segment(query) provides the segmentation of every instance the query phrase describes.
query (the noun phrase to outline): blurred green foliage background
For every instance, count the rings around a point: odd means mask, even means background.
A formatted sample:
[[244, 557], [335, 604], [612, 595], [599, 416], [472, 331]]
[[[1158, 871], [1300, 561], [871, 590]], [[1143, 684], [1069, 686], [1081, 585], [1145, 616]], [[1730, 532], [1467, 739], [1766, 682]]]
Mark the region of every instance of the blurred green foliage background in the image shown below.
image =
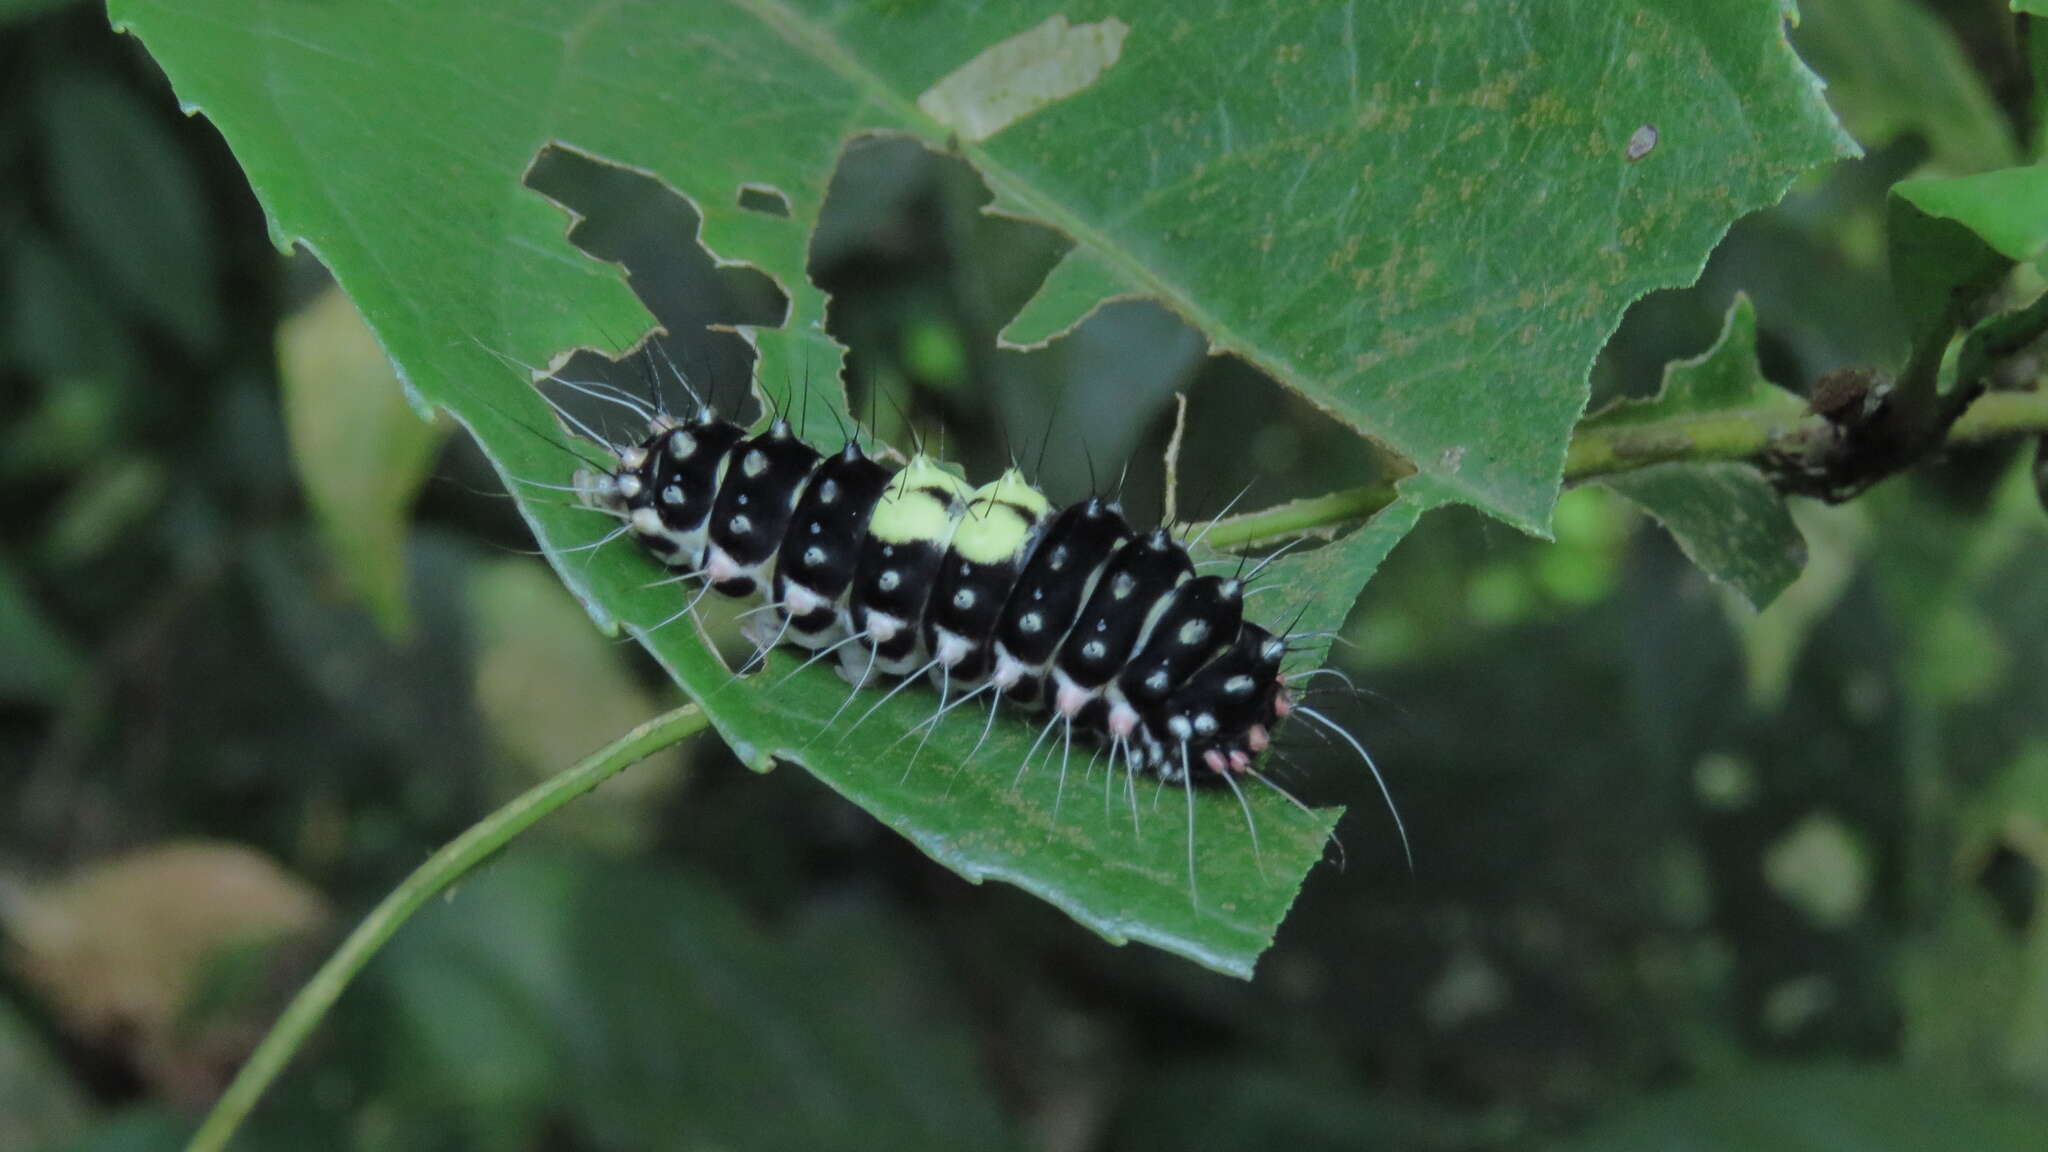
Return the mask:
[[[972, 1148], [2026, 1148], [2048, 1133], [2048, 619], [2048, 524], [2020, 451], [1960, 453], [1847, 507], [1798, 507], [1813, 557], [1798, 585], [1760, 616], [1709, 584], [1659, 531], [1598, 490], [1568, 494], [1551, 545], [1456, 511], [1429, 518], [1367, 590], [1335, 659], [1362, 687], [1326, 701], [1387, 768], [1417, 849], [1411, 877], [1372, 786], [1333, 749], [1295, 732], [1285, 775], [1309, 800], [1353, 808], [1255, 982], [1245, 985], [1143, 949], [1113, 949], [1020, 891], [967, 886], [797, 771], [753, 776], [710, 741], [643, 765], [546, 825], [409, 927], [365, 975], [238, 1144], [248, 1149]], [[487, 809], [676, 698], [637, 649], [600, 636], [542, 563], [471, 445], [412, 416], [374, 343], [309, 258], [277, 256], [239, 170], [207, 123], [182, 118], [155, 68], [90, 5], [8, 3], [0, 11], [0, 693], [0, 1150], [174, 1148], [295, 983], [361, 910]], [[1057, 500], [1124, 468], [1139, 516], [1156, 513], [1173, 391], [1191, 396], [1183, 512], [1213, 511], [1249, 482], [1246, 507], [1374, 479], [1381, 463], [1350, 437], [1150, 304], [1117, 304], [1045, 352], [996, 352], [993, 337], [1061, 250], [1044, 229], [977, 213], [986, 193], [968, 169], [907, 143], [870, 142], [848, 153], [811, 252], [857, 396], [887, 439], [920, 433], [975, 464], [1027, 455]], [[1812, 176], [1781, 206], [1737, 225], [1696, 287], [1639, 303], [1595, 368], [1596, 400], [1653, 390], [1663, 364], [1706, 348], [1736, 290], [1757, 301], [1766, 371], [1787, 387], [1896, 354], [1880, 252], [1884, 189], [1908, 172], [1973, 172], [2038, 154], [2035, 79], [2003, 1], [1808, 0], [1796, 40], [1869, 155]], [[690, 208], [641, 178], [556, 153], [530, 182], [585, 217], [577, 244], [626, 265], [648, 306], [676, 331], [773, 316], [772, 288], [689, 247]], [[736, 396], [747, 373], [742, 345], [705, 339], [690, 369]]]

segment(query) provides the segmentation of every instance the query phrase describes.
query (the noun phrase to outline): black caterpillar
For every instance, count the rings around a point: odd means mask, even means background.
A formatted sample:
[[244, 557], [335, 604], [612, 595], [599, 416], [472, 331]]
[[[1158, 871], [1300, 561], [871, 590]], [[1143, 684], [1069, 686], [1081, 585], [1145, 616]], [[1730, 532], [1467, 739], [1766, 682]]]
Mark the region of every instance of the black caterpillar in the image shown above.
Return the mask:
[[940, 706], [921, 728], [984, 693], [991, 697], [985, 742], [1000, 701], [1045, 709], [1049, 716], [1025, 763], [1056, 725], [1097, 738], [1117, 764], [1186, 786], [1221, 782], [1244, 800], [1236, 778], [1254, 778], [1301, 805], [1254, 767], [1282, 721], [1299, 712], [1351, 744], [1387, 790], [1363, 745], [1320, 712], [1302, 706], [1282, 669], [1290, 642], [1244, 617], [1247, 584], [1259, 571], [1199, 576], [1187, 549], [1164, 527], [1138, 532], [1114, 499], [1096, 496], [1057, 510], [1013, 467], [979, 489], [920, 451], [899, 469], [872, 458], [852, 439], [830, 456], [807, 445], [780, 414], [754, 436], [699, 402], [695, 417], [683, 421], [616, 387], [551, 380], [632, 410], [649, 429], [638, 443], [615, 445], [550, 401], [558, 415], [610, 454], [575, 474], [570, 488], [582, 506], [614, 516], [652, 558], [703, 586], [673, 618], [688, 614], [705, 592], [766, 599], [747, 631], [759, 658], [786, 641], [813, 652], [807, 664], [837, 653], [841, 674], [858, 690], [882, 674], [899, 680], [873, 709], [922, 676], [940, 689]]

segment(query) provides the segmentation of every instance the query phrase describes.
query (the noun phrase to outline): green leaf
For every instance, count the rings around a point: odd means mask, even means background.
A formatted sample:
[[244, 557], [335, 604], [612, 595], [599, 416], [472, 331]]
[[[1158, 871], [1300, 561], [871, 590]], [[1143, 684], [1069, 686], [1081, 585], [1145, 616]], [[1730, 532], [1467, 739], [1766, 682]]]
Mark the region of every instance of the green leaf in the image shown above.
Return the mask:
[[1808, 501], [1791, 509], [1800, 535], [1807, 542], [1807, 557], [1797, 580], [1771, 602], [1769, 612], [1740, 614], [1733, 622], [1741, 638], [1747, 672], [1749, 707], [1761, 714], [1769, 714], [1783, 708], [1798, 662], [1816, 628], [1833, 613], [1851, 587], [1870, 542], [1871, 529], [1868, 511], [1852, 503], [1840, 506]]
[[[1598, 2], [1446, 23], [1423, 3], [1227, 13], [1198, 23], [1157, 0], [1054, 20], [1048, 0], [963, 13], [741, 2], [707, 9], [527, 1], [488, 12], [442, 0], [375, 12], [336, 6], [115, 0], [115, 23], [142, 35], [187, 104], [210, 114], [245, 167], [280, 243], [303, 241], [327, 262], [424, 401], [454, 411], [509, 477], [560, 483], [573, 466], [534, 433], [551, 419], [537, 395], [475, 341], [529, 364], [650, 322], [614, 269], [567, 244], [562, 213], [519, 182], [550, 140], [657, 175], [692, 199], [708, 249], [771, 275], [791, 298], [785, 327], [753, 330], [764, 380], [836, 372], [841, 354], [821, 330], [825, 299], [805, 278], [806, 242], [843, 143], [858, 132], [900, 132], [961, 151], [994, 188], [997, 208], [1053, 223], [1078, 245], [1026, 316], [1045, 331], [1067, 325], [1109, 292], [1153, 295], [1331, 412], [1407, 454], [1422, 469], [1410, 497], [1354, 547], [1383, 552], [1427, 505], [1458, 498], [1534, 530], [1545, 522], [1591, 356], [1630, 299], [1690, 279], [1734, 216], [1775, 200], [1799, 170], [1851, 149], [1783, 40], [1778, 0]], [[782, 684], [788, 657], [739, 685], [684, 622], [653, 633], [649, 644], [749, 764], [796, 760], [968, 878], [1005, 878], [1047, 898], [1112, 940], [1144, 939], [1237, 975], [1248, 973], [1325, 839], [1333, 814], [1306, 815], [1255, 788], [1263, 868], [1231, 796], [1196, 798], [1197, 898], [1190, 899], [1183, 814], [1089, 773], [1086, 758], [1042, 760], [1011, 787], [1035, 731], [1005, 720], [970, 768], [980, 719], [964, 708], [917, 757], [897, 737], [934, 707], [920, 688], [854, 727], [867, 699], [826, 733], [845, 689], [822, 669]], [[643, 634], [676, 611], [676, 589], [644, 589], [654, 570], [627, 547], [577, 552], [607, 527], [571, 510], [527, 500], [521, 507], [568, 582], [598, 616]], [[1317, 613], [1341, 617], [1366, 574], [1361, 567], [1315, 587]], [[976, 77], [1037, 75], [1024, 57], [1048, 64], [1046, 87], [1019, 94]], [[741, 208], [742, 185], [781, 194], [787, 218]], [[1648, 122], [1662, 143], [1632, 162], [1627, 145]], [[1322, 573], [1350, 552], [1275, 573]], [[813, 405], [844, 407], [835, 389], [817, 388]]]
[[1362, 1094], [1357, 1085], [1337, 1076], [1320, 1077], [1296, 1067], [1268, 1067], [1248, 1060], [1239, 1063], [1186, 1065], [1165, 1069], [1135, 1091], [1117, 1126], [1117, 1147], [1148, 1148], [1199, 1148], [1207, 1152], [1257, 1152], [1281, 1147], [1301, 1152], [1382, 1148], [1432, 1148], [1450, 1146], [1444, 1135], [1448, 1122], [1383, 1098]]
[[[2031, 24], [2019, 25], [2015, 22], [2018, 27], [2024, 27], [2029, 34], [2020, 38], [2025, 62], [2030, 76], [2034, 126], [2032, 137], [2028, 142], [2027, 154], [2038, 161], [2048, 155], [2048, 123], [2044, 123], [2040, 111], [2048, 106], [2048, 39], [2039, 35], [2039, 27]], [[2029, 4], [2035, 9], [2028, 14], [2037, 16], [2044, 15], [2042, 0], [2015, 0], [2016, 4]]]
[[521, 852], [492, 867], [394, 941], [371, 978], [385, 989], [409, 1058], [393, 1064], [426, 1073], [398, 1078], [392, 1088], [416, 1110], [456, 1111], [481, 1146], [510, 1146], [553, 1110], [592, 1146], [623, 1148], [1002, 1148], [1005, 1125], [936, 960], [877, 908], [847, 902], [766, 930], [699, 878], [672, 870], [605, 864], [562, 854]]
[[84, 263], [42, 234], [30, 231], [8, 238], [4, 319], [0, 319], [0, 336], [7, 357], [36, 379], [46, 381], [46, 405], [93, 405], [92, 425], [80, 429], [85, 420], [64, 420], [38, 437], [14, 429], [6, 441], [6, 470], [19, 477], [28, 465], [21, 462], [39, 451], [61, 458], [84, 453], [96, 434], [103, 438], [114, 418], [97, 410], [118, 406], [117, 383], [137, 375], [132, 329], [122, 323], [117, 310], [80, 266]]
[[70, 1079], [63, 1066], [22, 1015], [5, 1000], [0, 1000], [0, 1148], [17, 1149], [57, 1148], [85, 1126], [89, 1105], [83, 1090]]
[[309, 533], [278, 530], [255, 535], [243, 559], [247, 579], [277, 654], [332, 706], [340, 729], [386, 750], [421, 770], [414, 787], [428, 791], [455, 787], [457, 778], [446, 766], [476, 764], [484, 751], [476, 715], [468, 615], [471, 549], [432, 531], [417, 532], [409, 556], [407, 588], [415, 627], [402, 643], [387, 638], [361, 606], [334, 593], [331, 569]]
[[[1233, 20], [1171, 23], [1170, 44], [1192, 36], [1219, 54], [1193, 67], [1185, 50], [1138, 47], [1146, 25], [1135, 21], [1126, 66], [1104, 78], [1118, 100], [1161, 89], [1176, 101], [1162, 126], [1141, 115], [1120, 131], [1077, 105], [1031, 121], [997, 157], [1041, 173], [1071, 132], [1128, 162], [1093, 163], [1064, 180], [1091, 215], [1078, 221], [996, 181], [1000, 204], [1048, 218], [1082, 239], [1004, 336], [1027, 346], [1068, 328], [1102, 300], [1125, 294], [1158, 295], [1196, 323], [1223, 350], [1240, 352], [1350, 425], [1398, 450], [1464, 500], [1531, 530], [1545, 525], [1573, 407], [1583, 404], [1585, 367], [1626, 303], [1657, 285], [1688, 282], [1727, 218], [1779, 198], [1790, 174], [1853, 149], [1817, 105], [1810, 78], [1784, 48], [1770, 4], [1538, 7], [1523, 20], [1439, 20], [1430, 5], [1321, 6], [1274, 30], [1269, 17], [1246, 8]], [[1728, 134], [1727, 115], [1751, 116], [1763, 149]], [[1533, 219], [1544, 222], [1513, 237], [1472, 221]], [[1735, 166], [1712, 188], [1695, 175], [1717, 155]], [[1649, 127], [1654, 149], [1632, 162], [1629, 143]], [[1600, 43], [1602, 26], [1622, 37], [1613, 55]]]
[[1749, 414], [1761, 418], [1799, 414], [1808, 407], [1802, 399], [1766, 380], [1757, 361], [1755, 308], [1745, 293], [1737, 293], [1724, 319], [1723, 329], [1710, 349], [1695, 358], [1669, 363], [1657, 393], [1647, 398], [1621, 400], [1585, 418], [1582, 429], [1632, 428], [1693, 420], [1709, 420], [1720, 415]]
[[1893, 191], [1927, 215], [1964, 225], [2001, 255], [2015, 262], [2035, 261], [2048, 251], [2048, 166], [2035, 165], [1949, 178], [1924, 178], [1900, 182]]
[[[1604, 477], [1597, 482], [1643, 508], [1670, 531], [1688, 557], [1715, 579], [1731, 585], [1760, 610], [1797, 578], [1805, 562], [1806, 545], [1781, 496], [1755, 467], [1739, 462], [1664, 463]], [[1596, 430], [1635, 429], [1649, 435], [1678, 430], [1689, 433], [1730, 418], [1761, 419], [1802, 413], [1806, 403], [1765, 379], [1757, 362], [1755, 310], [1746, 296], [1737, 294], [1717, 342], [1700, 357], [1668, 365], [1660, 390], [1653, 398], [1621, 402], [1588, 418], [1581, 427]]]
[[1734, 588], [1760, 611], [1796, 580], [1806, 560], [1806, 545], [1781, 496], [1755, 467], [1740, 463], [1714, 462], [1697, 464], [1661, 464], [1603, 479], [1600, 483], [1643, 509], [1669, 530], [1687, 557], [1713, 578]]
[[[582, 896], [574, 922], [576, 947], [591, 974], [587, 995], [593, 1010], [612, 1026], [603, 1034], [574, 1030], [575, 1106], [601, 1146], [685, 1150], [712, 1147], [771, 1149], [854, 1147], [905, 1149], [1005, 1148], [1011, 1144], [960, 1020], [947, 1018], [944, 973], [900, 943], [901, 935], [875, 916], [770, 936], [745, 921], [739, 909], [685, 877], [637, 870]], [[603, 935], [636, 911], [649, 927], [628, 950], [604, 946]]]
[[1931, 166], [1946, 173], [1967, 173], [2009, 165], [2019, 158], [2010, 128], [1978, 72], [1940, 14], [1916, 0], [1801, 0], [1795, 42], [1802, 56], [1826, 82], [1829, 102], [1852, 134], [1866, 147], [1879, 148], [1908, 133], [1921, 137], [1931, 151]]
[[1963, 805], [1955, 829], [1954, 889], [1946, 894], [1938, 918], [1910, 940], [1901, 975], [1906, 1054], [1923, 1067], [1967, 1070], [1984, 1082], [2005, 1083], [2037, 1093], [2048, 1087], [2048, 921], [2036, 904], [2022, 922], [2015, 923], [1991, 896], [1987, 878], [2000, 853], [2011, 853], [2036, 877], [2048, 868], [2048, 743], [2035, 739]]
[[85, 71], [59, 73], [43, 91], [54, 205], [74, 247], [88, 255], [95, 273], [147, 319], [163, 325], [193, 351], [214, 348], [223, 334], [215, 294], [215, 274], [210, 213], [189, 158], [138, 99], [121, 86]]
[[191, 1120], [168, 1109], [154, 1106], [131, 1106], [96, 1123], [72, 1143], [61, 1146], [64, 1152], [173, 1152], [184, 1147], [192, 1129]]
[[409, 405], [388, 358], [345, 294], [332, 286], [278, 327], [277, 347], [284, 416], [295, 468], [328, 546], [352, 591], [360, 597], [389, 636], [401, 637], [407, 629], [404, 546], [412, 503], [427, 477], [449, 424], [424, 420]]
[[1966, 225], [1921, 207], [1915, 200], [1924, 193], [1938, 206], [1942, 206], [1938, 188], [1947, 181], [1928, 179], [1901, 182], [1894, 186], [1887, 207], [1887, 244], [1893, 295], [1907, 334], [1913, 342], [1915, 361], [1937, 357], [1970, 304], [1988, 291], [2010, 270], [2011, 262]]
[[[738, 3], [701, 20], [676, 12], [530, 2], [478, 24], [464, 5], [411, 5], [398, 28], [343, 10], [254, 12], [235, 0], [192, 6], [122, 0], [115, 19], [146, 33], [189, 100], [208, 107], [238, 149], [283, 236], [307, 234], [378, 324], [457, 317], [495, 338], [499, 321], [521, 327], [513, 351], [554, 352], [593, 331], [572, 303], [620, 320], [635, 312], [596, 269], [542, 271], [543, 253], [563, 254], [559, 223], [510, 179], [549, 137], [657, 172], [694, 197], [712, 250], [759, 264], [796, 296], [793, 325], [815, 321], [820, 301], [802, 279], [802, 226], [814, 220], [832, 159], [850, 130], [903, 131], [962, 147], [995, 187], [998, 207], [1047, 220], [1077, 238], [1076, 258], [1048, 290], [1068, 323], [1108, 292], [1158, 295], [1226, 349], [1239, 352], [1450, 483], [1465, 499], [1529, 527], [1543, 523], [1589, 359], [1627, 302], [1653, 288], [1688, 281], [1734, 215], [1775, 201], [1798, 171], [1851, 150], [1782, 37], [1777, 0], [1540, 6], [1515, 19], [1421, 20], [1434, 6], [1318, 6], [1278, 27], [1250, 8], [1196, 24], [1156, 2], [1103, 17], [1129, 29], [1093, 83], [994, 132], [933, 117], [919, 98], [986, 53], [1016, 52], [1052, 18], [1047, 2], [946, 19]], [[374, 264], [397, 281], [372, 290], [364, 252], [400, 242], [455, 258], [430, 279], [468, 287], [428, 309], [401, 267]], [[535, 246], [521, 258], [492, 248], [465, 252], [384, 206], [427, 203], [485, 240], [517, 235]], [[789, 221], [740, 209], [741, 184], [776, 188], [791, 200]], [[560, 278], [552, 332], [530, 328], [531, 292]], [[423, 357], [390, 332], [399, 359], [449, 369], [467, 356]], [[1659, 130], [1656, 150], [1631, 162], [1627, 143], [1646, 122]], [[1540, 220], [1537, 232], [1514, 237], [1471, 221]], [[506, 279], [475, 284], [480, 268]]]
[[138, 453], [110, 461], [103, 470], [87, 472], [64, 494], [41, 543], [39, 561], [53, 568], [80, 568], [127, 545], [130, 535], [155, 514], [165, 497], [169, 479], [165, 468], [154, 456]]
[[2048, 0], [2011, 0], [2011, 10], [2015, 12], [2035, 16], [2048, 16]]
[[2036, 496], [2044, 511], [2048, 511], [2048, 436], [2037, 437], [2035, 442], [2032, 475]]
[[84, 666], [83, 654], [59, 625], [46, 617], [6, 554], [0, 554], [0, 650], [8, 654], [0, 663], [0, 701], [60, 703]]
[[1630, 1109], [1577, 1138], [1552, 1145], [1556, 1152], [1617, 1152], [1650, 1149], [1725, 1152], [1919, 1152], [1924, 1149], [1969, 1148], [1993, 1152], [2036, 1148], [2048, 1115], [2019, 1101], [1969, 1095], [1924, 1075], [1883, 1066], [1811, 1064], [1761, 1068], [1736, 1076], [1706, 1081]]

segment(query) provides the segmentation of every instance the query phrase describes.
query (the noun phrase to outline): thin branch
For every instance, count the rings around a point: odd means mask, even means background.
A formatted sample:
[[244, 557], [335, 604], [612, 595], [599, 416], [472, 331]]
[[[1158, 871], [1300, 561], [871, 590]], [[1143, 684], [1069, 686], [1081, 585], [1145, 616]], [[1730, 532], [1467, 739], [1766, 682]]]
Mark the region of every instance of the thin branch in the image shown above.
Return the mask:
[[[1749, 460], [1765, 466], [1824, 454], [1842, 435], [1842, 427], [1819, 415], [1734, 411], [1617, 428], [1584, 430], [1571, 441], [1563, 476], [1567, 485], [1663, 463]], [[1366, 518], [1392, 503], [1396, 495], [1392, 486], [1381, 484], [1345, 490], [1227, 519], [1212, 528], [1208, 541], [1217, 549], [1252, 545], [1336, 528]], [[1954, 447], [2019, 436], [2048, 434], [2048, 391], [1983, 393], [1951, 426], [1937, 448]]]
[[363, 920], [290, 1003], [208, 1115], [188, 1147], [188, 1152], [216, 1152], [224, 1148], [269, 1085], [276, 1079], [358, 973], [407, 920], [426, 903], [535, 823], [634, 763], [705, 728], [708, 719], [693, 703], [649, 720], [595, 754], [525, 792], [475, 824], [428, 859], [383, 900]]

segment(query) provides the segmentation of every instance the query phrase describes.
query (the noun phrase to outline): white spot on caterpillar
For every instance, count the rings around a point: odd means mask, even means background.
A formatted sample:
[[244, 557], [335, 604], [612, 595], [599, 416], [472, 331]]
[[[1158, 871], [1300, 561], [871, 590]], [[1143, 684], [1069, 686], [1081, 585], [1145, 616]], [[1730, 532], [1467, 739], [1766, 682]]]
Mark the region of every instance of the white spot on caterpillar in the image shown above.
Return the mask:
[[1178, 642], [1185, 647], [1191, 647], [1202, 643], [1209, 635], [1210, 627], [1207, 622], [1199, 619], [1191, 619], [1183, 624], [1178, 635]]
[[806, 549], [802, 555], [802, 562], [809, 567], [817, 567], [825, 563], [826, 553], [822, 547], [813, 546]]
[[952, 601], [953, 605], [957, 610], [964, 611], [970, 610], [976, 602], [976, 595], [973, 590], [963, 588], [956, 592]]
[[669, 450], [671, 455], [679, 460], [687, 459], [693, 455], [697, 448], [697, 444], [693, 436], [684, 430], [677, 430], [672, 432], [669, 441]]
[[1088, 704], [1096, 698], [1097, 694], [1075, 684], [1062, 672], [1055, 670], [1056, 689], [1055, 694], [1055, 709], [1063, 716], [1070, 718], [1077, 716]]
[[680, 486], [672, 484], [665, 487], [661, 493], [661, 498], [664, 503], [673, 505], [685, 503], [685, 495]]
[[877, 584], [881, 591], [886, 592], [894, 591], [900, 584], [901, 579], [899, 571], [892, 569], [886, 569], [879, 575]]
[[739, 514], [731, 517], [728, 523], [729, 530], [732, 534], [740, 536], [748, 535], [752, 529], [750, 518], [744, 514]]
[[1135, 588], [1135, 578], [1128, 573], [1119, 573], [1113, 580], [1111, 592], [1114, 599], [1120, 600], [1128, 597]]
[[1237, 675], [1227, 680], [1223, 687], [1225, 693], [1235, 696], [1239, 696], [1249, 693], [1255, 685], [1254, 679], [1247, 675]]
[[1168, 672], [1165, 668], [1161, 668], [1147, 676], [1144, 683], [1147, 688], [1154, 692], [1164, 692], [1170, 685], [1170, 677]]
[[617, 482], [617, 492], [623, 498], [629, 500], [636, 498], [642, 493], [642, 483], [638, 476], [629, 473], [618, 477]]
[[829, 505], [835, 503], [839, 495], [839, 488], [836, 481], [828, 478], [819, 486], [819, 500], [822, 505]]
[[784, 609], [793, 616], [805, 616], [826, 605], [828, 601], [803, 585], [790, 580], [785, 587], [782, 602]]
[[742, 462], [742, 472], [748, 478], [756, 478], [768, 468], [768, 462], [764, 454], [758, 450], [752, 450], [747, 453]]
[[934, 658], [942, 666], [950, 669], [956, 667], [972, 655], [975, 649], [975, 644], [967, 638], [940, 627], [936, 632], [938, 639], [938, 644], [934, 652]]
[[1037, 612], [1031, 612], [1023, 615], [1019, 621], [1020, 630], [1027, 634], [1037, 634], [1042, 630], [1044, 623], [1042, 614]]
[[1013, 656], [998, 642], [996, 646], [996, 663], [991, 679], [999, 690], [1007, 691], [1021, 682], [1026, 675], [1034, 674], [1036, 670], [1031, 666], [1026, 665]]
[[589, 469], [579, 469], [572, 475], [572, 486], [580, 504], [586, 507], [608, 507], [615, 502], [617, 493], [616, 476], [609, 473], [597, 473]]
[[1084, 658], [1091, 661], [1101, 660], [1106, 653], [1106, 647], [1101, 640], [1091, 640], [1082, 646], [1081, 653]]
[[1054, 15], [1039, 25], [989, 47], [934, 84], [917, 101], [919, 109], [971, 142], [982, 141], [1042, 108], [1082, 91], [1117, 61], [1129, 27], [1114, 17], [1090, 24], [1070, 25], [1064, 15]]
[[902, 619], [882, 612], [870, 611], [867, 615], [869, 639], [876, 646], [888, 644], [901, 632], [906, 625]]
[[1194, 721], [1194, 729], [1199, 733], [1205, 735], [1213, 733], [1218, 728], [1218, 721], [1212, 713], [1205, 712], [1198, 715]]

